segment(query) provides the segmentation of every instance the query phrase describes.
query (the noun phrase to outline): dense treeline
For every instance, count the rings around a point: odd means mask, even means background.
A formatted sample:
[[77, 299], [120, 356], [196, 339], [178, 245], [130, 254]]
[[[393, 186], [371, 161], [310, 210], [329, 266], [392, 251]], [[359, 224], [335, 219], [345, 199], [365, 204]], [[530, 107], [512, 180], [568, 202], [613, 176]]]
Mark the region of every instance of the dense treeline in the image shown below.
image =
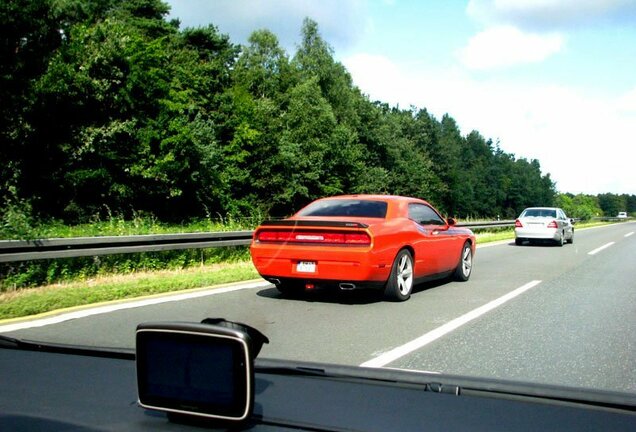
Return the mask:
[[558, 194], [555, 200], [555, 204], [565, 210], [566, 214], [572, 217], [584, 219], [584, 220], [600, 216], [616, 217], [619, 212], [626, 212], [632, 216], [636, 215], [636, 195], [630, 195], [624, 194], [620, 195], [610, 193], [600, 194], [596, 196], [581, 194], [575, 195], [567, 193], [563, 194]]
[[286, 215], [317, 197], [343, 193], [389, 193], [424, 197], [448, 214], [458, 216], [514, 217], [524, 206], [553, 204], [556, 190], [549, 174], [543, 175], [538, 160], [517, 159], [474, 131], [465, 136], [449, 114], [438, 120], [424, 109], [403, 109], [370, 100], [355, 87], [347, 70], [334, 59], [332, 48], [321, 38], [316, 22], [305, 20], [296, 52], [290, 56], [269, 30], [255, 30], [245, 47], [234, 44], [214, 27], [180, 29], [178, 22], [165, 20], [170, 8], [159, 0], [15, 0], [0, 4], [1, 33], [0, 88], [0, 193], [4, 221], [28, 217], [78, 222], [106, 213], [125, 215], [145, 211], [165, 220], [179, 220], [208, 215]]

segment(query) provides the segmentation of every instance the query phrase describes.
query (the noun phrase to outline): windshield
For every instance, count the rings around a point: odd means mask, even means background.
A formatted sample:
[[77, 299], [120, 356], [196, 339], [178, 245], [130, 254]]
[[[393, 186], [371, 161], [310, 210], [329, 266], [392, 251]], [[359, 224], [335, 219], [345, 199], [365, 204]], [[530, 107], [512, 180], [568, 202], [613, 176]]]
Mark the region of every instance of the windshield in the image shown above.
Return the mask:
[[[636, 393], [636, 222], [635, 148], [636, 124], [636, 7], [633, 2], [491, 1], [418, 2], [390, 1], [360, 2], [110, 0], [103, 2], [25, 1], [2, 6], [3, 47], [0, 100], [0, 335], [46, 342], [124, 349], [133, 348], [135, 326], [146, 321], [193, 321], [219, 317], [252, 325], [270, 338], [259, 357], [398, 369]], [[516, 220], [519, 216], [555, 218], [549, 221]], [[345, 218], [377, 218], [372, 223]], [[439, 220], [425, 224], [424, 213]]]

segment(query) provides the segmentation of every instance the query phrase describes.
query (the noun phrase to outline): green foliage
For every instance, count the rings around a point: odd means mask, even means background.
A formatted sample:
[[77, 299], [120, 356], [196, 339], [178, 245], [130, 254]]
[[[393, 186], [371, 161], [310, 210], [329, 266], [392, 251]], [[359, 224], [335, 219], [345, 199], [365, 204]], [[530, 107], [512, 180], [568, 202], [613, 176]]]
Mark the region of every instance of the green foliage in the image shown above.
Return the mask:
[[579, 194], [575, 196], [571, 194], [558, 194], [555, 200], [555, 205], [563, 209], [568, 217], [577, 218], [583, 221], [587, 221], [594, 217], [602, 216], [602, 211], [599, 205], [599, 199], [594, 196], [582, 194]]
[[5, 183], [0, 191], [3, 192], [0, 196], [0, 239], [12, 239], [31, 240], [42, 236], [37, 221], [33, 215], [33, 210], [30, 201], [19, 197], [17, 188], [11, 183], [17, 179], [13, 178]]
[[12, 196], [6, 198], [0, 210], [0, 238], [8, 238], [29, 240], [35, 238], [37, 235], [34, 225], [35, 225], [32, 215], [32, 210], [30, 204], [26, 201], [21, 199], [15, 198], [15, 188], [9, 188], [13, 191]]
[[612, 217], [616, 217], [619, 212], [626, 212], [633, 217], [636, 213], [636, 195], [630, 195], [624, 194], [620, 195], [608, 193], [598, 195], [598, 201], [604, 216]]
[[[79, 223], [114, 215], [134, 220], [137, 211], [167, 223], [225, 214], [263, 217], [289, 215], [317, 197], [343, 193], [387, 193], [419, 196], [433, 203], [449, 215], [465, 217], [513, 217], [525, 206], [553, 204], [555, 189], [549, 174], [542, 174], [539, 161], [514, 157], [474, 131], [463, 137], [460, 127], [448, 113], [438, 120], [423, 109], [403, 109], [372, 101], [355, 87], [346, 68], [335, 60], [333, 48], [322, 38], [316, 21], [304, 20], [297, 51], [291, 58], [269, 30], [256, 30], [245, 47], [235, 45], [214, 26], [180, 29], [177, 22], [165, 20], [170, 7], [161, 0], [19, 0], [1, 5], [3, 43], [10, 48], [1, 59], [0, 156], [0, 199], [8, 203], [2, 212], [4, 236], [25, 236], [37, 220]], [[602, 198], [599, 203], [604, 212], [628, 206], [628, 197], [619, 201]]]

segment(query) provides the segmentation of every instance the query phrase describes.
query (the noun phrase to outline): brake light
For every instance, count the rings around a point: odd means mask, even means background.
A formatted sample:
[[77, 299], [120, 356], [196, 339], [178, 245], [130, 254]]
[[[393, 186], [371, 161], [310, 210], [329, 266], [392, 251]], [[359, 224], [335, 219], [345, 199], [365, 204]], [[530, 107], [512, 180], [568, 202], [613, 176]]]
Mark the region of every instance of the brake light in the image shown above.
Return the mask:
[[554, 220], [550, 222], [547, 226], [547, 228], [558, 228], [557, 222]]
[[518, 218], [515, 222], [515, 227], [518, 228], [522, 228], [523, 226], [520, 220]]
[[345, 234], [345, 243], [348, 244], [368, 245], [372, 242], [368, 234], [364, 233], [347, 233], [349, 234]]
[[367, 233], [327, 232], [311, 231], [295, 232], [291, 231], [273, 230], [262, 230], [257, 235], [257, 240], [261, 242], [276, 242], [299, 243], [334, 244], [367, 245], [371, 245], [371, 238]]
[[257, 237], [259, 241], [270, 242], [280, 242], [291, 241], [291, 232], [275, 231], [260, 231]]

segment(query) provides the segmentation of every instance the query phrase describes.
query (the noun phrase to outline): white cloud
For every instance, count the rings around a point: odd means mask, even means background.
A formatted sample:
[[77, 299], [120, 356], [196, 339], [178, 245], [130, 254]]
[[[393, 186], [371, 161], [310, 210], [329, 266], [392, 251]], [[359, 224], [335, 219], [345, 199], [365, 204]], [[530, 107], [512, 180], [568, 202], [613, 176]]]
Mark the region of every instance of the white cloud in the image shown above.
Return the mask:
[[309, 17], [317, 22], [323, 38], [338, 49], [345, 49], [355, 44], [364, 34], [368, 27], [366, 3], [361, 0], [342, 1], [336, 0], [266, 0], [166, 0], [171, 6], [172, 10], [170, 16], [180, 18], [183, 27], [204, 26], [211, 24], [217, 25], [222, 33], [228, 33], [234, 43], [245, 43], [252, 32], [259, 29], [268, 29], [278, 36], [281, 45], [292, 52], [300, 41], [300, 33], [303, 19]]
[[564, 45], [564, 36], [557, 34], [540, 35], [525, 33], [511, 26], [500, 26], [490, 28], [472, 37], [465, 48], [459, 51], [458, 56], [461, 62], [470, 69], [486, 69], [506, 67], [522, 64], [540, 62], [560, 51]]
[[636, 3], [632, 0], [494, 0], [470, 0], [466, 9], [469, 16], [479, 22], [488, 25], [508, 24], [534, 31], [563, 30], [585, 25], [586, 26], [611, 23], [632, 26], [636, 15]]
[[403, 73], [398, 66], [385, 57], [380, 55], [363, 54], [354, 55], [343, 60], [343, 63], [354, 79], [356, 85], [364, 92], [368, 93], [373, 100], [378, 100], [395, 105], [401, 102], [399, 98], [408, 93], [408, 87], [413, 84], [403, 79]]
[[549, 171], [559, 191], [577, 193], [636, 193], [636, 178], [633, 174], [633, 164], [636, 159], [636, 111], [626, 111], [623, 102], [636, 102], [636, 90], [620, 98], [598, 97], [567, 86], [528, 84], [497, 81], [480, 82], [473, 79], [460, 70], [450, 71], [425, 71], [397, 64], [382, 56], [359, 55], [342, 60], [357, 85], [373, 99], [377, 99], [406, 108], [412, 105], [426, 109], [438, 118], [448, 112], [456, 119], [464, 134], [476, 129], [485, 137], [500, 141], [503, 150], [528, 159], [539, 159], [544, 173]]

